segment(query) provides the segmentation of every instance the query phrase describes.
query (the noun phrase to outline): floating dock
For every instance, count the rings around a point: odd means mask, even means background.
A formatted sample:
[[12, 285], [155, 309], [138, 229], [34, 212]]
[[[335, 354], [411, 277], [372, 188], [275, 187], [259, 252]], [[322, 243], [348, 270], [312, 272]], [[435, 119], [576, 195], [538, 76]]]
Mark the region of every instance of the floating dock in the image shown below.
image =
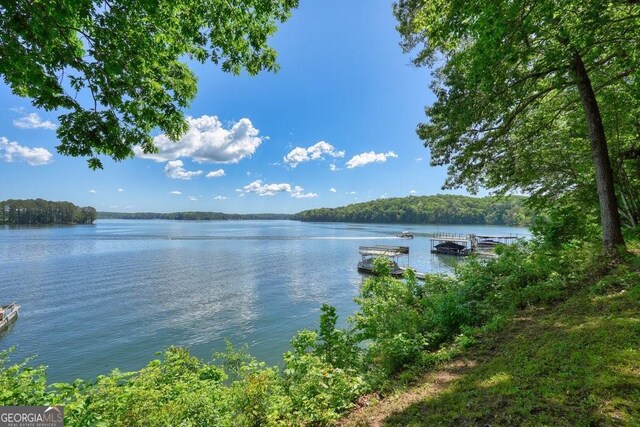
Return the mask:
[[380, 257], [380, 256], [393, 258], [404, 255], [409, 255], [409, 246], [399, 246], [377, 245], [372, 246], [359, 246], [359, 253], [364, 256], [375, 256]]
[[[403, 277], [405, 272], [410, 268], [414, 273], [416, 278], [420, 280], [425, 280], [426, 273], [417, 272], [408, 266], [409, 262], [409, 246], [396, 246], [377, 245], [373, 246], [359, 246], [359, 252], [363, 259], [358, 264], [358, 271], [365, 274], [374, 274], [373, 262], [374, 258], [385, 257], [392, 261], [391, 276], [396, 277]], [[398, 265], [398, 258], [406, 255], [407, 259], [407, 267], [402, 267]]]
[[11, 303], [13, 304], [4, 305], [0, 306], [0, 330], [2, 330], [17, 319], [20, 307], [17, 303]]
[[373, 262], [375, 258], [388, 258], [392, 263], [390, 272], [393, 277], [401, 277], [404, 273], [404, 268], [401, 268], [398, 264], [399, 257], [404, 256], [409, 256], [409, 246], [398, 246], [376, 245], [374, 246], [359, 246], [359, 252], [362, 258], [357, 267], [359, 272], [367, 274], [374, 274], [374, 266]]

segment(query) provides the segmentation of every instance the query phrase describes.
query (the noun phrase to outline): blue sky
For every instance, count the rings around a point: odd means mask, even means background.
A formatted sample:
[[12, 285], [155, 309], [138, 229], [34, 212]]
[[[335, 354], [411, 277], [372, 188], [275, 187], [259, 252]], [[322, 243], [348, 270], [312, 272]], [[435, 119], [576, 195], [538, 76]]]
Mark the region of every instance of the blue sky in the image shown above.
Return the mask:
[[0, 198], [39, 198], [70, 201], [80, 206], [90, 205], [101, 211], [144, 211], [167, 212], [191, 210], [243, 213], [269, 212], [290, 213], [317, 207], [333, 207], [385, 197], [442, 193], [445, 169], [428, 167], [429, 154], [415, 134], [416, 124], [425, 120], [423, 109], [434, 100], [428, 88], [430, 70], [411, 67], [410, 58], [401, 51], [390, 2], [365, 0], [304, 1], [270, 42], [279, 53], [280, 70], [277, 74], [264, 73], [254, 77], [225, 75], [212, 64], [192, 64], [199, 80], [199, 93], [186, 113], [190, 118], [190, 129], [179, 145], [168, 143], [162, 135], [154, 134], [161, 152], [154, 158], [137, 157], [117, 163], [105, 158], [103, 170], [91, 171], [84, 159], [61, 156], [56, 151], [56, 114], [36, 110], [27, 99], [15, 97], [5, 85], [0, 85]]

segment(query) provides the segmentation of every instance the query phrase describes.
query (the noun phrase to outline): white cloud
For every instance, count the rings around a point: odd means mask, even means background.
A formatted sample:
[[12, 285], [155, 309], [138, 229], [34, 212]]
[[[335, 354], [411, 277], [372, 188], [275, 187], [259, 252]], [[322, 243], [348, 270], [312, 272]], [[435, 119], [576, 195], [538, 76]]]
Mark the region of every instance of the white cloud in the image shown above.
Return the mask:
[[135, 153], [140, 157], [154, 160], [160, 162], [175, 160], [182, 158], [190, 158], [199, 163], [237, 163], [244, 158], [252, 155], [265, 139], [258, 136], [259, 130], [255, 128], [249, 119], [244, 118], [232, 125], [230, 129], [225, 129], [218, 117], [204, 115], [198, 118], [188, 117], [187, 121], [189, 126], [187, 133], [177, 142], [171, 141], [166, 135], [162, 134], [154, 138], [154, 143], [158, 149], [158, 153], [150, 154], [145, 154], [138, 148]]
[[164, 169], [164, 174], [170, 178], [175, 179], [190, 180], [192, 177], [200, 175], [204, 172], [200, 170], [196, 171], [188, 171], [184, 169], [182, 160], [168, 161]]
[[307, 148], [300, 147], [296, 147], [287, 154], [283, 159], [286, 164], [294, 168], [299, 164], [307, 161], [314, 160], [324, 159], [324, 154], [334, 158], [339, 157], [344, 157], [345, 151], [336, 151], [332, 145], [324, 141], [319, 141], [319, 142]]
[[181, 195], [182, 193], [182, 192], [174, 190], [175, 191], [171, 191], [170, 194], [175, 195]]
[[216, 178], [225, 176], [225, 171], [222, 169], [217, 169], [219, 170], [209, 172], [206, 176], [208, 178]]
[[95, 194], [98, 192], [94, 189], [90, 189], [89, 192], [93, 194]]
[[47, 120], [43, 121], [37, 113], [31, 113], [13, 121], [14, 126], [24, 129], [36, 129], [41, 128], [45, 129], [54, 130], [57, 128], [57, 125]]
[[304, 189], [299, 186], [293, 186], [287, 183], [280, 183], [268, 184], [264, 183], [260, 180], [257, 180], [243, 187], [245, 193], [254, 193], [263, 196], [272, 196], [278, 193], [289, 193], [294, 198], [309, 198], [318, 197], [318, 195], [314, 193], [304, 193]]
[[4, 137], [0, 137], [0, 158], [7, 162], [13, 162], [17, 160], [22, 160], [33, 166], [45, 165], [50, 163], [53, 156], [46, 148], [31, 148], [19, 145], [17, 142], [11, 141]]
[[418, 192], [415, 190], [410, 190], [409, 194], [410, 193], [411, 194], [415, 194]]
[[300, 163], [310, 160], [309, 159], [306, 149], [301, 147], [296, 147], [287, 154], [283, 159], [285, 162], [287, 164], [294, 168]]
[[370, 163], [378, 163], [385, 162], [389, 158], [395, 158], [399, 157], [392, 151], [385, 153], [376, 153], [373, 151], [363, 153], [353, 156], [347, 163], [347, 168], [351, 169], [354, 168], [363, 166]]
[[321, 159], [324, 153], [332, 157], [342, 158], [345, 154], [344, 150], [339, 151], [335, 151], [335, 148], [330, 144], [324, 141], [320, 141], [307, 149], [311, 160]]
[[226, 200], [227, 198], [227, 197], [219, 195], [217, 196], [216, 197], [215, 195], [214, 200]]
[[290, 184], [285, 183], [275, 184], [264, 184], [261, 180], [257, 180], [243, 187], [245, 193], [254, 193], [258, 194], [262, 196], [272, 196], [279, 192], [291, 192], [292, 189]]
[[422, 157], [418, 157], [414, 160], [418, 161], [422, 161], [424, 159]]
[[354, 195], [359, 194], [355, 191], [350, 191], [352, 192], [347, 192], [344, 194], [350, 195]]
[[292, 189], [291, 193], [291, 197], [298, 199], [307, 198], [315, 198], [319, 196], [315, 193], [309, 192], [308, 193], [304, 193], [304, 189], [300, 186], [296, 186]]
[[117, 190], [118, 192], [122, 192], [125, 190], [122, 188], [118, 188]]
[[329, 191], [333, 193], [335, 193], [338, 191], [334, 188], [330, 188], [330, 190]]
[[194, 196], [190, 196], [187, 198], [191, 201], [198, 201], [198, 197]]

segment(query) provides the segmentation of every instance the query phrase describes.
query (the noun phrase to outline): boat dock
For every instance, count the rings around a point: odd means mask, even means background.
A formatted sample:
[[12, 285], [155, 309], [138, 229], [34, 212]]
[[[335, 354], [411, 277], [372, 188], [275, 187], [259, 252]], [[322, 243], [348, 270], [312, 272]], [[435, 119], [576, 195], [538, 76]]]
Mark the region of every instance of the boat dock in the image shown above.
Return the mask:
[[486, 235], [466, 234], [448, 233], [444, 232], [442, 233], [434, 233], [430, 239], [431, 253], [459, 256], [466, 256], [471, 254], [492, 255], [494, 250], [497, 245], [511, 245], [522, 237], [514, 234], [506, 235]]
[[397, 257], [403, 255], [409, 255], [409, 246], [399, 246], [377, 245], [372, 246], [359, 246], [359, 253], [364, 256], [370, 255], [380, 257]]
[[4, 305], [0, 306], [0, 330], [2, 330], [10, 324], [17, 319], [20, 306], [15, 303]]
[[[373, 259], [381, 257], [385, 257], [391, 260], [392, 263], [390, 272], [393, 277], [403, 277], [405, 272], [409, 269], [413, 270], [416, 278], [420, 280], [425, 280], [427, 274], [425, 273], [417, 272], [409, 266], [409, 246], [397, 246], [376, 245], [372, 246], [359, 246], [359, 252], [363, 259], [358, 264], [358, 271], [365, 274], [374, 274], [373, 269]], [[407, 256], [407, 266], [398, 266], [398, 259], [403, 256]]]
[[[510, 245], [525, 236], [514, 234], [502, 235], [468, 234], [443, 232], [433, 233], [430, 239], [430, 253], [457, 256], [467, 256], [473, 254], [484, 256], [493, 256], [495, 247], [499, 245]], [[359, 252], [362, 258], [357, 267], [359, 272], [365, 274], [374, 274], [374, 259], [382, 257], [391, 260], [391, 276], [396, 277], [403, 277], [406, 271], [411, 269], [418, 280], [425, 280], [429, 273], [418, 272], [409, 265], [409, 246], [372, 245], [372, 246], [359, 246]], [[400, 266], [398, 262], [399, 258], [406, 256], [406, 265]], [[402, 232], [404, 239], [404, 234], [414, 236], [408, 232]], [[398, 233], [397, 237], [402, 237]]]
[[404, 269], [398, 265], [398, 259], [402, 256], [406, 256], [408, 266], [409, 246], [398, 246], [376, 245], [374, 246], [359, 246], [359, 252], [362, 258], [357, 267], [359, 272], [366, 274], [374, 274], [374, 259], [380, 257], [389, 259], [391, 262], [391, 269], [390, 274], [394, 277], [401, 277], [404, 273]]

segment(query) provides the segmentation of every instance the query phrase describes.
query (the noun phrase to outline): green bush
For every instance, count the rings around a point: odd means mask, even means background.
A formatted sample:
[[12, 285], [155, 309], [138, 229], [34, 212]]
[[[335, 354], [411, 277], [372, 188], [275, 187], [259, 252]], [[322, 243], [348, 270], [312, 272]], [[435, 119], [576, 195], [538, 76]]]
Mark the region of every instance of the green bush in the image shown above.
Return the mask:
[[162, 360], [154, 360], [138, 372], [122, 373], [116, 370], [106, 376], [101, 376], [92, 384], [77, 383], [71, 386], [58, 385], [57, 390], [62, 399], [58, 402], [65, 405], [65, 419], [68, 425], [111, 425], [144, 426], [189, 425], [197, 426], [219, 425], [220, 413], [218, 404], [225, 375], [221, 369], [207, 364], [195, 357], [191, 356], [186, 349], [173, 347], [165, 352]]
[[29, 366], [30, 359], [27, 359], [21, 363], [9, 366], [10, 361], [9, 356], [14, 350], [14, 346], [6, 350], [0, 351], [0, 406], [10, 406], [19, 405], [23, 406], [36, 405], [42, 405], [47, 403], [51, 397], [46, 390], [46, 368], [43, 366], [33, 367]]
[[562, 203], [558, 203], [540, 210], [537, 215], [531, 228], [531, 230], [544, 246], [557, 249], [567, 242], [574, 240], [585, 241], [598, 241], [601, 235], [601, 232], [596, 215], [592, 210], [585, 208], [583, 203], [568, 201]]

